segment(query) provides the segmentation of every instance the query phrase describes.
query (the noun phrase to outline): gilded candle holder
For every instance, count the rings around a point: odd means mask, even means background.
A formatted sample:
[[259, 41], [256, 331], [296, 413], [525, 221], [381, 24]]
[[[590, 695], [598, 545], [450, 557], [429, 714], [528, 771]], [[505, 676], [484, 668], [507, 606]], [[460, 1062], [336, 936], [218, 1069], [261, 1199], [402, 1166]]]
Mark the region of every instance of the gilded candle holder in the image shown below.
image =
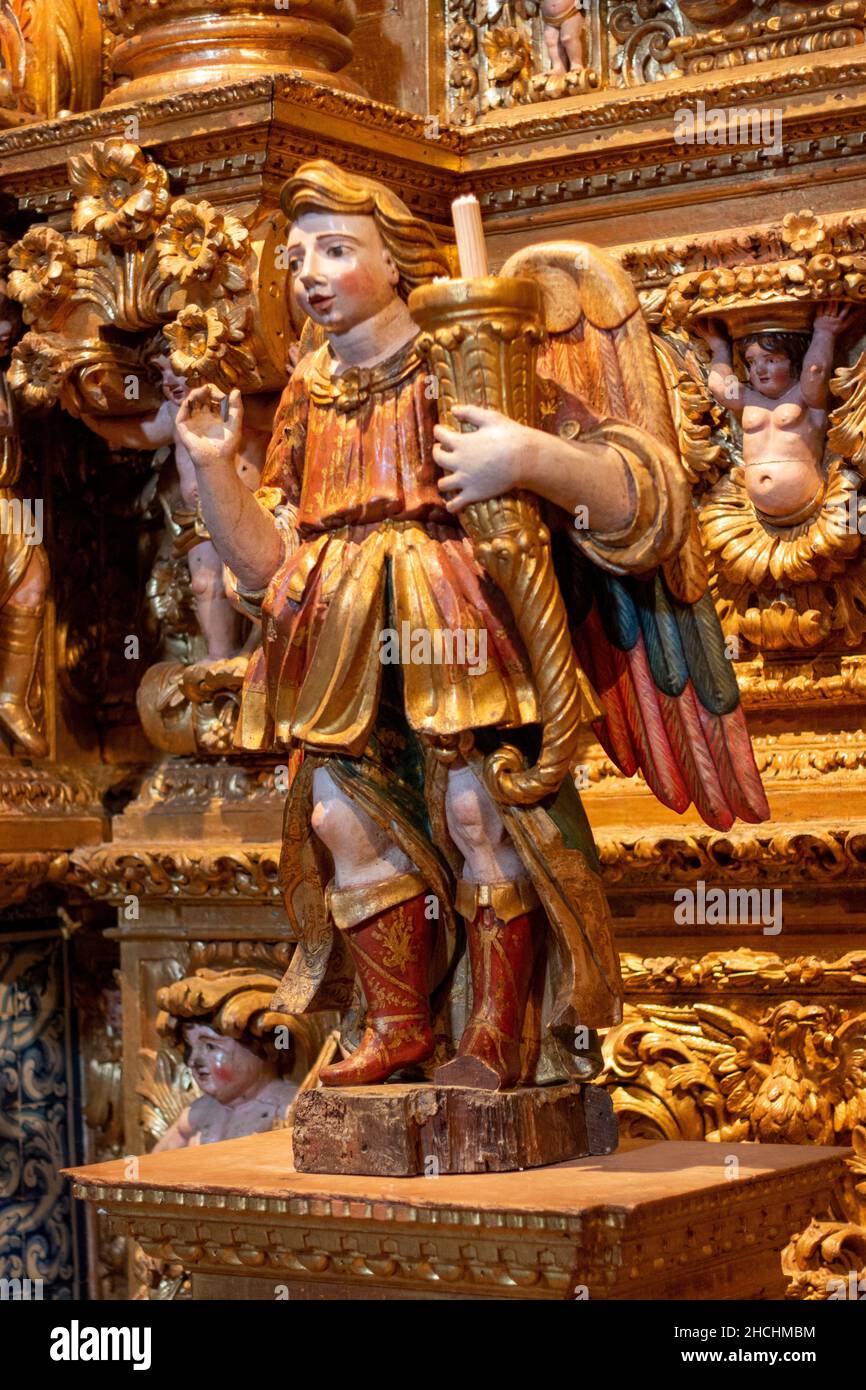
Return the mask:
[[[531, 805], [555, 793], [572, 764], [586, 710], [565, 608], [554, 570], [549, 537], [535, 494], [519, 491], [467, 506], [460, 514], [461, 523], [472, 540], [477, 558], [507, 597], [532, 667], [539, 702], [542, 742], [537, 762], [527, 769], [517, 748], [506, 744], [485, 760], [485, 776], [491, 792], [501, 803]], [[491, 277], [435, 281], [411, 292], [408, 309], [421, 330], [419, 346], [436, 377], [439, 421], [462, 432], [473, 428], [456, 420], [453, 406], [464, 403], [495, 409], [522, 424], [535, 427], [539, 414], [538, 349], [545, 336], [541, 291], [535, 281], [520, 277]]]

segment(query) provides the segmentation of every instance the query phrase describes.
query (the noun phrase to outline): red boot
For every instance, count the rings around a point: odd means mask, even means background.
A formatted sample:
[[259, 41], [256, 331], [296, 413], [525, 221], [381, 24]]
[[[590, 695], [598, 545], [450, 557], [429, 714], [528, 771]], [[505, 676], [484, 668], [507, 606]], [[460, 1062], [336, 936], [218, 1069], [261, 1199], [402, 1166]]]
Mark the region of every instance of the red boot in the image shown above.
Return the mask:
[[435, 923], [425, 915], [426, 892], [381, 912], [356, 927], [345, 931], [345, 938], [367, 1000], [366, 1028], [358, 1047], [350, 1058], [322, 1069], [319, 1077], [325, 1086], [365, 1085], [383, 1081], [399, 1068], [427, 1059], [434, 1050], [428, 995], [428, 971]]
[[454, 1059], [436, 1070], [433, 1079], [437, 1083], [494, 1090], [512, 1088], [520, 1079], [522, 1025], [533, 974], [538, 911], [517, 915], [507, 922], [502, 921], [491, 907], [479, 907], [474, 918], [467, 926], [473, 997], [473, 1010]]

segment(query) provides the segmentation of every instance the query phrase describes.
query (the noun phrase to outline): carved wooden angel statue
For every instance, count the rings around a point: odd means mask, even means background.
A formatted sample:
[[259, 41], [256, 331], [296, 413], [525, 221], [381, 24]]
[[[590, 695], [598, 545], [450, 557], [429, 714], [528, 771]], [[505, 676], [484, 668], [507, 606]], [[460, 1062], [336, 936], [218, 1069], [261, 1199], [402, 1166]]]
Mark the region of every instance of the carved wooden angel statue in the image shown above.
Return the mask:
[[[240, 748], [294, 750], [281, 860], [286, 903], [300, 942], [274, 1003], [291, 1013], [348, 1005], [356, 974], [366, 1005], [366, 1027], [355, 1051], [320, 1074], [326, 1086], [366, 1085], [413, 1066], [438, 1081], [495, 1089], [596, 1074], [601, 1064], [594, 1030], [621, 1018], [621, 976], [591, 833], [567, 765], [523, 802], [497, 799], [484, 769], [506, 743], [531, 765], [549, 741], [541, 689], [560, 698], [557, 717], [589, 721], [627, 774], [640, 768], [656, 794], [677, 811], [694, 804], [714, 827], [766, 817], [767, 808], [713, 607], [663, 386], [630, 280], [594, 248], [567, 243], [531, 248], [502, 272], [539, 280], [552, 334], [541, 361], [546, 407], [543, 430], [516, 422], [497, 411], [458, 404], [452, 418], [475, 429], [467, 434], [437, 423], [438, 397], [407, 304], [409, 293], [449, 271], [431, 230], [385, 187], [321, 160], [303, 165], [283, 190], [291, 289], [320, 335], [285, 387], [259, 491], [248, 494], [233, 467], [242, 431], [242, 403], [235, 392], [224, 420], [215, 388], [193, 391], [176, 424], [194, 465], [207, 528], [251, 614], [263, 614], [263, 646], [248, 671], [237, 738]], [[550, 596], [572, 640], [560, 675], [530, 660], [517, 600], [489, 577], [461, 523], [472, 507], [526, 489], [545, 516], [526, 553], [552, 545], [559, 577]]]

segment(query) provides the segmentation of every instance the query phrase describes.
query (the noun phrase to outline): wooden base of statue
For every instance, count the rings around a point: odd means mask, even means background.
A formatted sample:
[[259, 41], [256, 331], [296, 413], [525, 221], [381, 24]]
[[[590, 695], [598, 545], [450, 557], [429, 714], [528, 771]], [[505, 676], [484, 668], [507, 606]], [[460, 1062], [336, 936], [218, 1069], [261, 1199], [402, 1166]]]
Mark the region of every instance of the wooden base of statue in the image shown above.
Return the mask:
[[598, 1087], [573, 1084], [522, 1088], [504, 1092], [430, 1084], [391, 1084], [365, 1087], [327, 1088], [303, 1093], [297, 1102], [293, 1135], [294, 1163], [299, 1172], [401, 1177], [466, 1173], [495, 1173], [540, 1167], [590, 1155], [611, 1153], [617, 1146], [617, 1124], [609, 1094]]
[[786, 1284], [779, 1257], [794, 1231], [804, 1230], [845, 1182], [847, 1149], [777, 1144], [670, 1142], [519, 1172], [399, 1178], [299, 1173], [292, 1171], [290, 1134], [279, 1130], [244, 1138], [70, 1170], [75, 1194], [106, 1213], [113, 1233], [131, 1238], [158, 1261], [176, 1261], [189, 1272], [192, 1297], [199, 1300], [516, 1299], [520, 1300], [783, 1299]]

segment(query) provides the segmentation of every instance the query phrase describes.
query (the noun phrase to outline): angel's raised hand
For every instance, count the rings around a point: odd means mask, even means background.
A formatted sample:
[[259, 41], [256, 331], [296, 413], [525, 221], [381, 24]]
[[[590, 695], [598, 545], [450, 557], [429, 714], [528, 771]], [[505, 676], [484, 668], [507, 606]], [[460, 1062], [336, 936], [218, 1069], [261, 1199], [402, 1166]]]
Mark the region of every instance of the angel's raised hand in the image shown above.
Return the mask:
[[179, 410], [175, 426], [177, 437], [187, 450], [195, 466], [200, 469], [216, 465], [233, 464], [240, 447], [243, 422], [243, 407], [241, 393], [236, 389], [230, 393], [225, 419], [222, 413], [224, 396], [213, 384], [193, 389]]
[[712, 348], [719, 346], [727, 346], [729, 341], [724, 322], [720, 318], [709, 317], [704, 319], [696, 319], [691, 326], [693, 334], [705, 342]]
[[813, 330], [821, 328], [835, 336], [850, 326], [861, 313], [861, 306], [850, 303], [844, 303], [837, 301], [831, 301], [816, 309], [813, 326]]

